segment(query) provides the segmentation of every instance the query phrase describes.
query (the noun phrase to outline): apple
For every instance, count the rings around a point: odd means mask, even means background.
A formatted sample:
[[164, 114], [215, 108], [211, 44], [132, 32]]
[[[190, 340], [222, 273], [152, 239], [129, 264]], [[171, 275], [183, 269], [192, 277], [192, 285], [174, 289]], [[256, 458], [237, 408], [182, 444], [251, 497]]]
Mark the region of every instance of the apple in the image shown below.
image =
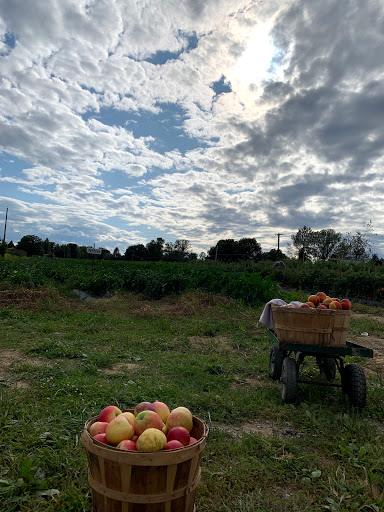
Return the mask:
[[175, 439], [174, 440], [168, 441], [167, 442], [164, 448], [164, 450], [170, 450], [179, 448], [183, 448], [184, 446], [181, 442]]
[[155, 401], [152, 405], [154, 406], [155, 410], [165, 424], [166, 420], [170, 413], [170, 411], [168, 407], [165, 403], [159, 401]]
[[338, 298], [331, 298], [332, 301], [335, 301], [340, 302], [340, 299]]
[[[163, 427], [163, 422], [158, 414], [154, 411], [149, 410], [145, 410], [137, 414], [135, 419], [134, 428], [136, 434], [140, 436], [143, 432], [149, 428], [155, 428], [162, 431]], [[164, 432], [163, 433], [165, 436]]]
[[134, 425], [135, 417], [133, 413], [126, 411], [127, 412], [122, 412], [121, 416], [125, 416], [132, 425], [132, 426]]
[[328, 308], [328, 306], [324, 304], [320, 304], [317, 308], [318, 309], [327, 310]]
[[131, 439], [134, 435], [134, 428], [126, 417], [119, 415], [109, 423], [105, 432], [108, 443], [114, 446], [118, 445], [122, 440]]
[[298, 307], [301, 308], [305, 308], [303, 309], [307, 308], [310, 309], [310, 307], [307, 303], [303, 303]]
[[145, 401], [143, 401], [136, 405], [136, 406], [134, 410], [134, 415], [136, 416], [141, 412], [145, 410], [150, 410], [156, 412], [154, 405], [152, 403]]
[[135, 442], [136, 443], [139, 436], [135, 435], [134, 435], [131, 440]]
[[318, 295], [310, 295], [308, 298], [307, 302], [310, 302], [314, 304], [314, 306], [316, 306], [321, 303], [320, 298]]
[[182, 426], [190, 432], [193, 426], [193, 417], [191, 412], [187, 408], [183, 407], [178, 407], [173, 409], [167, 419], [166, 424], [168, 431], [172, 428], [176, 426]]
[[103, 422], [109, 422], [122, 413], [122, 411], [117, 407], [112, 405], [104, 408], [100, 413], [98, 417], [98, 421]]
[[107, 427], [109, 423], [108, 422], [104, 422], [96, 421], [89, 427], [89, 432], [92, 437], [96, 436], [94, 435], [105, 433]]
[[108, 444], [107, 438], [105, 433], [99, 433], [101, 434], [97, 434], [92, 438], [104, 444]]
[[190, 439], [189, 445], [191, 445], [197, 442], [197, 439], [191, 436]]
[[322, 304], [329, 305], [332, 301], [332, 299], [331, 298], [327, 296], [323, 301]]
[[335, 300], [336, 301], [332, 301], [329, 305], [329, 309], [341, 310], [342, 308], [342, 306], [340, 302]]
[[328, 296], [323, 292], [317, 292], [316, 296], [317, 294], [318, 298], [319, 296], [320, 302], [324, 302], [322, 301]]
[[309, 301], [308, 302], [307, 300], [306, 305], [307, 303], [310, 308], [314, 308], [316, 307], [315, 304]]
[[129, 451], [135, 451], [137, 450], [136, 443], [130, 439], [131, 440], [122, 440], [117, 446], [118, 449]]
[[190, 432], [184, 427], [180, 426], [176, 426], [171, 428], [168, 432], [167, 437], [167, 441], [177, 440], [181, 442], [184, 446], [188, 445], [190, 440]]
[[[137, 441], [136, 446], [138, 451], [148, 452], [157, 451], [163, 450], [167, 442], [167, 439], [164, 433], [160, 430], [156, 428], [148, 428], [140, 435]], [[146, 412], [153, 412], [151, 411], [143, 411]]]
[[351, 308], [351, 302], [347, 299], [342, 299], [340, 302], [342, 306], [342, 309], [345, 310], [350, 310]]

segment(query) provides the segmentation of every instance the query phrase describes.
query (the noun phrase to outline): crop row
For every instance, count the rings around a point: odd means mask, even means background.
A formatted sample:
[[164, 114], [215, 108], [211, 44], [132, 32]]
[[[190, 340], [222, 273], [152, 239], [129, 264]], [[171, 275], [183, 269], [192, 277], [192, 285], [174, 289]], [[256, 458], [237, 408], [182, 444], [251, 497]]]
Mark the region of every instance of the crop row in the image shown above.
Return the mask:
[[100, 295], [118, 290], [124, 290], [139, 293], [150, 299], [159, 299], [167, 295], [193, 289], [199, 289], [207, 292], [223, 294], [236, 299], [242, 299], [246, 304], [254, 305], [266, 302], [277, 295], [277, 283], [273, 281], [267, 276], [262, 277], [257, 273], [251, 273], [244, 271], [232, 271], [226, 267], [209, 268], [175, 263], [141, 263], [98, 261], [93, 266], [91, 261], [62, 260], [24, 259], [22, 260], [5, 260], [0, 263], [0, 281], [8, 281], [14, 284], [29, 287], [52, 286], [62, 285], [69, 289], [77, 288], [95, 295]]

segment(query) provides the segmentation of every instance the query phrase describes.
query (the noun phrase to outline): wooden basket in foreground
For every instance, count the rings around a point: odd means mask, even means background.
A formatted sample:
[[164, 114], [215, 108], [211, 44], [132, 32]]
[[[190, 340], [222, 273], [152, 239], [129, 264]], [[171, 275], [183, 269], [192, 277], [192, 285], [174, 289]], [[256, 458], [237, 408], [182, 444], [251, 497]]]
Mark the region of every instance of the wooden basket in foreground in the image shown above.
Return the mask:
[[283, 306], [272, 305], [272, 314], [274, 329], [276, 336], [280, 342], [340, 347], [345, 347], [351, 314], [351, 310], [333, 310], [290, 308]]
[[203, 452], [208, 436], [208, 426], [198, 418], [193, 417], [193, 428], [190, 434], [198, 440], [195, 444], [179, 449], [155, 452], [147, 452], [125, 451], [108, 446], [93, 439], [90, 435], [88, 429], [93, 422], [98, 421], [96, 416], [86, 422], [81, 437], [81, 441], [86, 450], [88, 461], [88, 478], [92, 491], [93, 512], [193, 512], [195, 508], [195, 501], [196, 489], [200, 480], [200, 465]]

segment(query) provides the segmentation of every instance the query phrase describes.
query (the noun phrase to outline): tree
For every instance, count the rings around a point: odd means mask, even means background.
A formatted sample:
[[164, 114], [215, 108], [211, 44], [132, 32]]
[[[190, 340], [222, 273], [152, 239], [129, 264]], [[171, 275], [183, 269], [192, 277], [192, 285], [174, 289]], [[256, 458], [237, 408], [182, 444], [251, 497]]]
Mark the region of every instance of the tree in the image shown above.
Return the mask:
[[324, 260], [328, 260], [337, 250], [342, 240], [342, 234], [337, 232], [332, 229], [324, 229], [312, 233], [312, 247], [310, 248], [312, 256], [313, 256], [317, 259]]
[[255, 238], [241, 238], [236, 244], [236, 251], [238, 260], [250, 260], [255, 261], [259, 259], [261, 255], [261, 246]]
[[42, 239], [37, 236], [33, 235], [28, 235], [21, 238], [21, 239], [17, 245], [17, 249], [20, 249], [26, 251], [28, 256], [42, 256], [44, 252]]
[[0, 245], [0, 257], [4, 258], [6, 252], [7, 246], [7, 244], [3, 242], [1, 242]]
[[184, 239], [179, 239], [174, 242], [176, 243], [169, 242], [165, 244], [164, 253], [164, 260], [171, 261], [186, 261], [189, 257], [190, 253], [189, 250], [191, 245], [189, 241]]
[[271, 250], [262, 254], [262, 259], [265, 260], [276, 261], [280, 261], [288, 258], [287, 257], [280, 249], [271, 249]]
[[113, 252], [113, 259], [118, 260], [122, 259], [121, 258], [121, 256], [120, 251], [118, 247], [116, 247]]
[[51, 255], [53, 254], [54, 250], [56, 244], [54, 242], [50, 242], [48, 238], [46, 238], [43, 243], [44, 254]]
[[238, 241], [231, 239], [219, 240], [216, 245], [209, 249], [207, 259], [223, 261], [224, 262], [234, 262], [242, 260], [250, 260], [255, 261], [261, 257], [261, 246], [255, 238], [243, 238]]
[[148, 252], [147, 248], [142, 244], [138, 244], [133, 246], [129, 246], [126, 250], [124, 256], [125, 260], [132, 261], [142, 261], [146, 259]]
[[311, 255], [312, 250], [313, 238], [313, 230], [309, 227], [303, 226], [303, 228], [299, 229], [297, 233], [291, 236], [292, 241], [294, 246], [297, 250], [299, 255], [299, 259], [303, 260], [303, 261], [307, 260], [309, 255]]
[[160, 261], [163, 257], [164, 243], [164, 239], [160, 237], [159, 237], [155, 240], [150, 240], [152, 241], [146, 244], [147, 253], [146, 258], [150, 260], [151, 261]]

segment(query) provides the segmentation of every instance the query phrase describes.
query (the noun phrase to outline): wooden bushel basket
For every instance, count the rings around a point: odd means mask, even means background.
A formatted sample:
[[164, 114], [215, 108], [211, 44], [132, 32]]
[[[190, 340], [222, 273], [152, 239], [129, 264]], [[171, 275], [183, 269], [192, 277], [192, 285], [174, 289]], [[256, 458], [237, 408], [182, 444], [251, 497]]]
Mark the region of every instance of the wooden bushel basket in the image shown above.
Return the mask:
[[91, 424], [98, 420], [96, 416], [87, 421], [81, 435], [81, 441], [86, 450], [88, 461], [88, 480], [92, 490], [93, 512], [193, 512], [195, 508], [195, 501], [196, 489], [200, 480], [200, 465], [202, 456], [207, 440], [209, 430], [207, 424], [193, 416], [193, 427], [190, 435], [197, 439], [196, 443], [183, 448], [153, 452], [124, 451], [98, 442], [91, 437], [88, 430]]
[[333, 310], [290, 308], [283, 306], [272, 305], [272, 314], [274, 329], [276, 336], [280, 342], [340, 347], [345, 347], [351, 314], [351, 310]]

